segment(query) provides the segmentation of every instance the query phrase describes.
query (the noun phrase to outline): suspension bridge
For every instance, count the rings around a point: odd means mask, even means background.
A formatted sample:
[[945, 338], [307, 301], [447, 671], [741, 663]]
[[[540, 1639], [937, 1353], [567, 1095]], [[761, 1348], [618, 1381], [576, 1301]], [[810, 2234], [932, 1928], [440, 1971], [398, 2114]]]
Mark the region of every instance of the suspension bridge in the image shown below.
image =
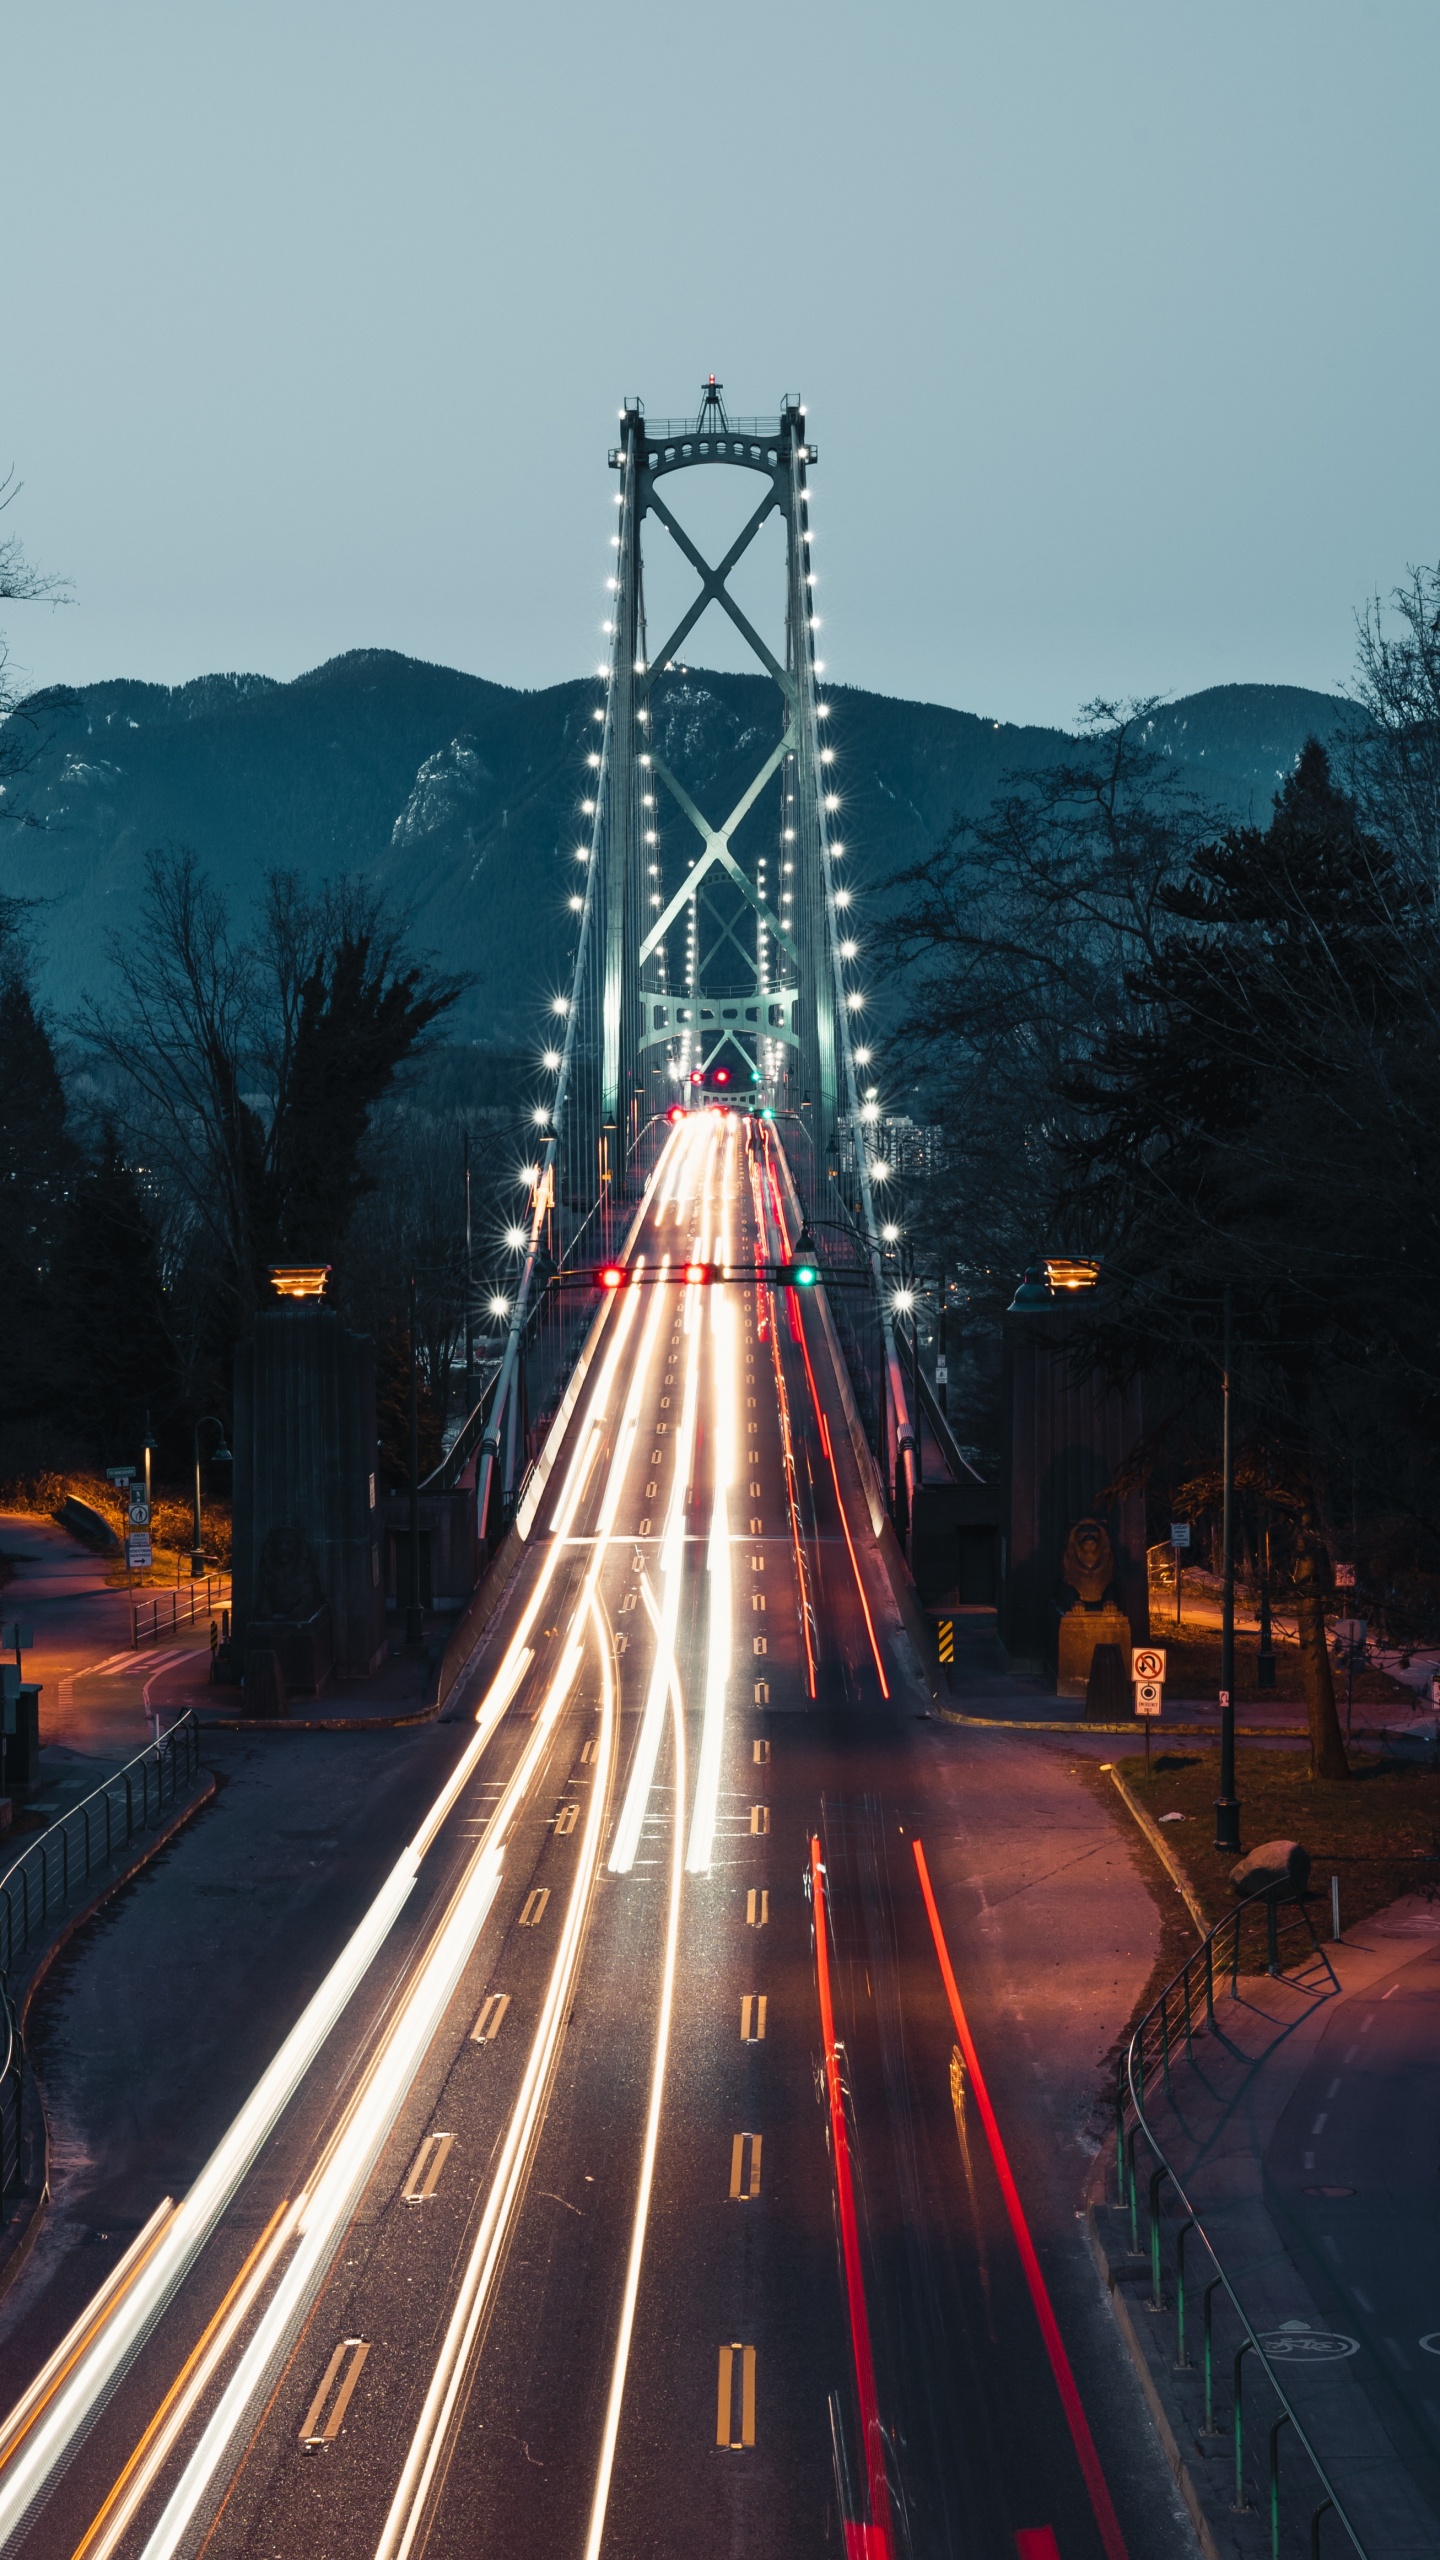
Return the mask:
[[[928, 1712], [903, 1553], [918, 1489], [917, 1364], [897, 1341], [873, 1196], [838, 728], [817, 658], [809, 488], [817, 451], [798, 398], [767, 418], [731, 418], [713, 381], [692, 418], [656, 420], [627, 400], [616, 445], [609, 650], [580, 767], [577, 934], [520, 1275], [497, 1373], [446, 1465], [467, 1468], [493, 1566], [440, 1717], [375, 1761], [377, 1839], [403, 1783], [414, 1828], [337, 1901], [328, 1969], [276, 1987], [273, 2052], [257, 2082], [206, 2090], [212, 2146], [107, 2243], [90, 2299], [45, 2293], [0, 2439], [0, 2539], [50, 2560], [302, 2559], [621, 2560], [645, 2551], [702, 2560], [913, 2560], [954, 2550], [999, 2560], [1124, 2560], [1125, 2546], [992, 2111], [971, 2123], [977, 2068], [950, 1952], [970, 1907], [958, 1801], [977, 1781]], [[773, 721], [727, 806], [708, 804], [668, 706], [701, 611], [725, 611], [773, 685]], [[683, 528], [675, 476], [726, 466], [753, 501], [714, 563]], [[775, 518], [784, 558], [770, 639], [736, 598], [734, 572]], [[675, 625], [652, 640], [643, 571], [656, 539], [676, 547], [698, 583]]]

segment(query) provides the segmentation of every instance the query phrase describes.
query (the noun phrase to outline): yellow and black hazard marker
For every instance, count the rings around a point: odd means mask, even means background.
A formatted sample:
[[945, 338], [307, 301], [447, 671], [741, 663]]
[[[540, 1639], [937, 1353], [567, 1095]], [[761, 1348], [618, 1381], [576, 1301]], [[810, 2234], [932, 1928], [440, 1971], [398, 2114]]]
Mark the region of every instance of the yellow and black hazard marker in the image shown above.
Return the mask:
[[953, 1664], [954, 1652], [953, 1621], [946, 1619], [937, 1622], [938, 1662], [943, 1666]]

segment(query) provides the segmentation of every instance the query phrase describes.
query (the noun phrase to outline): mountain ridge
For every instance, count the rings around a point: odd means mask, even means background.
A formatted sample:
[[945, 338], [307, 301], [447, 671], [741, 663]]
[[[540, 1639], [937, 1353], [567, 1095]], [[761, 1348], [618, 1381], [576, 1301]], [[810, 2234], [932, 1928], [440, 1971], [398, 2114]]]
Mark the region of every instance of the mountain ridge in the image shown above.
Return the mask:
[[[353, 870], [390, 894], [408, 918], [414, 941], [473, 979], [453, 1021], [454, 1037], [512, 1047], [535, 1037], [544, 1000], [567, 982], [586, 765], [601, 688], [595, 677], [524, 690], [377, 647], [349, 651], [287, 681], [247, 672], [210, 673], [173, 688], [128, 678], [33, 696], [12, 716], [35, 725], [30, 769], [9, 789], [11, 809], [34, 823], [0, 829], [0, 890], [35, 901], [41, 1000], [61, 1017], [111, 981], [115, 943], [137, 917], [147, 851], [186, 844], [244, 914], [270, 868], [296, 869], [309, 880]], [[931, 847], [956, 813], [979, 815], [1008, 777], [1057, 759], [1075, 734], [827, 684], [852, 886], [871, 890]], [[1260, 819], [1308, 733], [1333, 740], [1355, 717], [1345, 699], [1296, 687], [1225, 685], [1158, 707], [1149, 724], [1151, 738], [1227, 816]], [[731, 806], [779, 726], [778, 696], [768, 679], [688, 667], [656, 691], [656, 738], [715, 819]], [[694, 839], [679, 814], [662, 815], [662, 859], [675, 879]], [[745, 825], [773, 833], [764, 804]]]

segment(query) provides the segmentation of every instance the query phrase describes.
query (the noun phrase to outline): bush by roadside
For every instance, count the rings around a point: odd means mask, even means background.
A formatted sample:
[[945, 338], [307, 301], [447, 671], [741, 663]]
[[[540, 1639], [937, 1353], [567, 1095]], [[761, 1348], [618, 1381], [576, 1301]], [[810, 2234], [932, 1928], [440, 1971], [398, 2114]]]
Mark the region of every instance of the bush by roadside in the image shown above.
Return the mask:
[[[127, 1525], [127, 1507], [116, 1489], [104, 1476], [89, 1471], [40, 1469], [0, 1480], [0, 1510], [53, 1518], [69, 1494], [99, 1513], [123, 1540]], [[154, 1488], [151, 1531], [157, 1566], [141, 1582], [174, 1580], [176, 1560], [188, 1560], [193, 1536], [192, 1499], [182, 1490]], [[231, 1559], [231, 1506], [206, 1499], [202, 1505], [203, 1547], [208, 1560], [227, 1570]], [[128, 1579], [121, 1564], [114, 1569], [121, 1580]]]

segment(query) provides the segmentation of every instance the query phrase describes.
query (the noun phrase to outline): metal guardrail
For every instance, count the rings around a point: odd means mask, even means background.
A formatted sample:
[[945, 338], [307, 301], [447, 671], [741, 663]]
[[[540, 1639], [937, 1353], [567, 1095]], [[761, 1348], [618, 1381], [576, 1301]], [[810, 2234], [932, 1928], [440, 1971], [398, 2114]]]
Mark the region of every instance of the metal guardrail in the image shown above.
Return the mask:
[[0, 1976], [8, 1977], [53, 1914], [64, 1909], [98, 1871], [155, 1823], [199, 1770], [199, 1725], [191, 1709], [160, 1737], [32, 1840], [0, 1879]]
[[[1330, 2513], [1361, 2560], [1371, 2559], [1243, 2306], [1215, 2245], [1146, 2112], [1146, 2089], [1172, 2091], [1172, 2074], [1192, 2057], [1197, 2034], [1226, 2039], [1216, 2016], [1217, 1985], [1237, 1999], [1246, 1936], [1254, 1940], [1257, 1960], [1243, 1969], [1278, 1977], [1286, 1973], [1288, 1941], [1299, 1938], [1301, 1962], [1318, 1956], [1338, 1991], [1338, 1979], [1303, 1905], [1266, 1887], [1241, 1902], [1210, 1931], [1137, 2025], [1117, 2069], [1115, 2108], [1119, 2205], [1129, 2216], [1130, 2254], [1143, 2258], [1136, 2145], [1142, 2135], [1155, 2164], [1148, 2173], [1147, 2210], [1152, 2312], [1174, 2312], [1176, 2336], [1175, 2371], [1196, 2370], [1190, 2350], [1195, 2278], [1187, 2265], [1187, 2243], [1204, 2248], [1214, 2272], [1201, 2287], [1201, 2374], [1204, 2436], [1217, 2437], [1215, 2309], [1217, 2294], [1227, 2306], [1241, 2334], [1230, 2350], [1234, 2489], [1233, 2513], [1255, 2512], [1246, 2492], [1245, 2363], [1250, 2356], [1279, 2408], [1268, 2432], [1267, 2496], [1271, 2560], [1280, 2560], [1284, 2488], [1279, 2446], [1286, 2429], [1307, 2460], [1320, 2496], [1310, 2509], [1308, 2547], [1312, 2560], [1320, 2560], [1322, 2519]], [[1162, 2192], [1172, 2191], [1174, 2299], [1167, 2301]]]
[[4, 2224], [12, 2189], [20, 2183], [23, 2115], [24, 2072], [24, 2048], [16, 2010], [4, 1974], [0, 1972], [0, 2035], [3, 2039], [3, 2060], [0, 2064], [0, 2227]]
[[[226, 1605], [228, 1600], [228, 1584], [226, 1576], [207, 1576], [144, 1594], [131, 1594], [132, 1648], [138, 1648], [142, 1642], [153, 1643], [164, 1630], [174, 1631], [182, 1624], [194, 1623], [198, 1615]], [[148, 1632], [142, 1633], [147, 1606], [151, 1615]], [[188, 1593], [188, 1608], [180, 1605]]]
[[21, 2175], [25, 2054], [18, 2013], [8, 1982], [18, 1954], [22, 1957], [53, 1914], [64, 1909], [97, 1871], [154, 1823], [199, 1770], [199, 1726], [191, 1710], [163, 1735], [33, 1840], [0, 1879], [0, 2226]]

